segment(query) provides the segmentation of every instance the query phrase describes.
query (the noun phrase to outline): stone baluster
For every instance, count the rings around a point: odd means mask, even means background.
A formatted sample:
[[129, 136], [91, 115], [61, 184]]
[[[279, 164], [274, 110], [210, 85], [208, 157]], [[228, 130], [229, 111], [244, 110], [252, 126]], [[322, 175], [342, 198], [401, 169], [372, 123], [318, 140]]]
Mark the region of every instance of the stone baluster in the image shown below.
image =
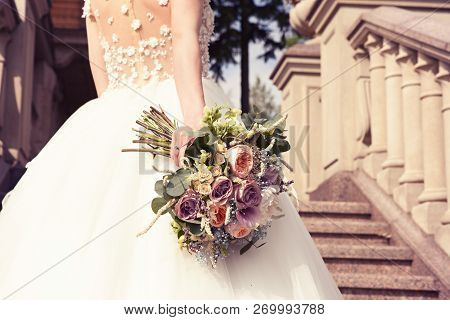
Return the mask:
[[381, 38], [370, 33], [364, 45], [369, 52], [370, 62], [369, 71], [370, 69], [370, 87], [371, 91], [370, 114], [371, 144], [368, 150], [368, 154], [364, 160], [364, 170], [373, 178], [377, 178], [377, 173], [381, 170], [381, 166], [386, 157], [386, 112], [385, 89], [385, 66], [384, 57], [380, 52], [382, 44]]
[[370, 118], [369, 114], [370, 104], [370, 86], [369, 63], [367, 59], [367, 51], [359, 47], [355, 52], [354, 59], [357, 63], [356, 65], [357, 71], [356, 87], [355, 104], [356, 109], [355, 116], [356, 137], [357, 143], [354, 158], [354, 168], [363, 169], [363, 160], [367, 153], [367, 146], [364, 141], [370, 129]]
[[437, 80], [441, 83], [442, 91], [443, 105], [442, 110], [444, 125], [445, 158], [446, 168], [447, 201], [447, 210], [441, 219], [441, 224], [438, 228], [435, 235], [436, 242], [450, 255], [450, 186], [450, 115], [450, 65], [441, 61], [439, 64], [439, 71], [437, 75]]
[[420, 94], [420, 76], [415, 70], [415, 65], [417, 62], [417, 56], [416, 52], [401, 45], [397, 56], [397, 60], [401, 67], [402, 73], [402, 86], [403, 127], [404, 147], [404, 171], [399, 180], [400, 185], [393, 190], [394, 199], [405, 212], [410, 212], [413, 207], [419, 203], [417, 199], [423, 190], [423, 162], [421, 109]]
[[419, 53], [416, 69], [420, 74], [421, 84], [421, 97], [423, 141], [424, 181], [424, 189], [418, 199], [420, 204], [416, 206], [412, 209], [412, 217], [421, 228], [428, 234], [434, 234], [436, 230], [440, 225], [440, 220], [447, 208], [446, 197], [447, 199], [445, 172], [444, 145], [444, 134], [442, 114], [442, 93], [441, 86], [436, 80], [436, 76], [438, 64], [434, 59]]
[[387, 158], [382, 164], [382, 169], [377, 176], [377, 182], [388, 194], [392, 194], [393, 189], [399, 184], [398, 180], [403, 172], [404, 161], [403, 136], [403, 129], [402, 90], [401, 92], [402, 76], [401, 68], [396, 58], [398, 51], [398, 45], [391, 41], [385, 39], [380, 53], [385, 57], [385, 77], [386, 99], [386, 116], [387, 138]]

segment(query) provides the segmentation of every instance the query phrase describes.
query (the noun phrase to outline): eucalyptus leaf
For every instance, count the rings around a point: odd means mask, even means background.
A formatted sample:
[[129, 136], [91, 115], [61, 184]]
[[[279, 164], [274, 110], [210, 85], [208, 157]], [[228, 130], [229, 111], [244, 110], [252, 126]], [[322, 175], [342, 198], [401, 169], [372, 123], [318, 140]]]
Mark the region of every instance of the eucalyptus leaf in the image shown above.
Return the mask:
[[[151, 206], [154, 213], [157, 214], [160, 209], [165, 206], [168, 202], [169, 201], [163, 198], [156, 198], [154, 199], [153, 200]], [[169, 212], [171, 209], [172, 208], [168, 208], [163, 214]]]
[[165, 189], [163, 182], [163, 180], [158, 180], [155, 185], [155, 191], [159, 196], [164, 197]]
[[175, 177], [174, 179], [169, 182], [166, 189], [169, 196], [176, 197], [180, 197], [186, 190], [186, 189], [180, 179], [179, 179]]
[[191, 173], [189, 170], [181, 169], [180, 169], [171, 177], [169, 179], [166, 189], [167, 194], [172, 197], [179, 197], [189, 188], [190, 184], [190, 182], [189, 177]]

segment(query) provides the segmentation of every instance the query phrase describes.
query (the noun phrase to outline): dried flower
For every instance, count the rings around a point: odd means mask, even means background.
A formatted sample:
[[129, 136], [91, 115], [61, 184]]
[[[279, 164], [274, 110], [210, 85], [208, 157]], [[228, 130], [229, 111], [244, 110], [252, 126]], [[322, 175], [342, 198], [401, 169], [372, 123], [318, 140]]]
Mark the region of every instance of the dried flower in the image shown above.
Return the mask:
[[216, 177], [220, 176], [222, 174], [222, 170], [220, 166], [214, 166], [211, 170], [213, 176]]

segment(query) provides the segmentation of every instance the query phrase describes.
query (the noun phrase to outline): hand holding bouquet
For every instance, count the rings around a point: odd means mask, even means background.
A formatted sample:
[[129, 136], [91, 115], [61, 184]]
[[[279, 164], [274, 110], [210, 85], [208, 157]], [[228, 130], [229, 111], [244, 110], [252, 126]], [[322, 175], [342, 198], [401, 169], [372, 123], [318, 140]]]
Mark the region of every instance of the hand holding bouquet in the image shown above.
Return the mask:
[[[240, 253], [243, 254], [264, 237], [271, 222], [276, 216], [278, 194], [285, 191], [290, 183], [283, 180], [282, 165], [288, 166], [281, 158], [282, 153], [288, 151], [290, 147], [284, 135], [285, 117], [278, 116], [269, 120], [258, 114], [240, 114], [240, 110], [222, 106], [204, 108], [203, 127], [198, 131], [182, 130], [161, 111], [152, 108], [144, 113], [138, 123], [143, 129], [137, 130], [139, 139], [134, 141], [143, 147], [127, 151], [139, 151], [168, 157], [175, 154], [180, 167], [176, 172], [167, 173], [155, 184], [155, 190], [159, 197], [152, 200], [152, 209], [156, 215], [150, 224], [139, 236], [147, 233], [161, 215], [169, 213], [172, 217], [172, 227], [181, 247], [196, 255], [198, 259], [215, 265], [218, 259], [228, 255], [234, 244], [241, 245]], [[186, 142], [185, 149], [178, 153], [172, 149], [181, 143], [174, 143], [173, 139], [182, 139]]]

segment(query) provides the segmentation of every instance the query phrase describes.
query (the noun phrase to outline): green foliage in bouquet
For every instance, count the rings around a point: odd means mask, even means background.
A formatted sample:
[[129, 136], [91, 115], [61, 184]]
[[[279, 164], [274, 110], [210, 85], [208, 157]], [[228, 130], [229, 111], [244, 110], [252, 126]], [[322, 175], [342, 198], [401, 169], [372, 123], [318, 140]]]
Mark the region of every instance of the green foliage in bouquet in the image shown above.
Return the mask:
[[[277, 217], [273, 214], [277, 209], [277, 194], [285, 191], [291, 182], [284, 182], [281, 166], [288, 166], [279, 155], [291, 149], [284, 133], [287, 118], [279, 115], [270, 120], [257, 113], [241, 115], [241, 110], [225, 106], [205, 107], [202, 129], [192, 133], [193, 138], [181, 161], [181, 168], [172, 172], [166, 172], [154, 186], [157, 197], [153, 199], [151, 206], [155, 216], [148, 227], [137, 236], [147, 233], [159, 217], [164, 214], [170, 214], [172, 218], [172, 228], [177, 237], [180, 246], [195, 254], [199, 260], [210, 261], [214, 266], [219, 258], [227, 256], [233, 243], [242, 243], [240, 254], [246, 253], [252, 246], [257, 247], [256, 242], [264, 237], [271, 221]], [[156, 155], [169, 157], [172, 136], [177, 129], [177, 124], [169, 119], [162, 110], [151, 109], [146, 111], [137, 122], [142, 128], [137, 131], [138, 137], [134, 142], [140, 144], [140, 148], [123, 150], [145, 152]]]

